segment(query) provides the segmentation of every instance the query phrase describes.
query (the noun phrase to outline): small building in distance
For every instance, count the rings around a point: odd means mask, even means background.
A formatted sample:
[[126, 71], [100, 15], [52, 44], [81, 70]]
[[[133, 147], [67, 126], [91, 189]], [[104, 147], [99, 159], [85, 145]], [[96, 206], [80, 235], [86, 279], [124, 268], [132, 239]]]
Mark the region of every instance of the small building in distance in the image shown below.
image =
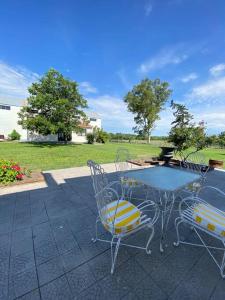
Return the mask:
[[[18, 117], [18, 113], [20, 112], [21, 106], [18, 106], [6, 104], [0, 104], [0, 134], [1, 140], [4, 135], [4, 139], [7, 139], [9, 134], [15, 129], [21, 136], [20, 140], [26, 142], [26, 141], [35, 142], [52, 142], [63, 141], [63, 136], [57, 135], [58, 134], [43, 136], [35, 133], [29, 132], [21, 127], [18, 123], [19, 118]], [[88, 119], [88, 123], [81, 120], [80, 124], [80, 128], [79, 132], [71, 132], [71, 142], [78, 143], [83, 143], [87, 142], [87, 133], [93, 133], [94, 128], [101, 128], [101, 120], [100, 116], [96, 113], [92, 112], [86, 112]]]

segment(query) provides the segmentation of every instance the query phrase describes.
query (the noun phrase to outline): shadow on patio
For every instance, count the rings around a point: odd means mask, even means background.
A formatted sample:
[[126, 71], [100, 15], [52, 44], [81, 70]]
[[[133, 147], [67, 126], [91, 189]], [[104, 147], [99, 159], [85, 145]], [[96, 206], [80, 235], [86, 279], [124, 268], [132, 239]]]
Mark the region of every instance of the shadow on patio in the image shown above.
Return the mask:
[[[167, 238], [167, 247], [162, 255], [159, 251], [159, 222], [157, 223], [155, 236], [151, 246], [152, 254], [148, 256], [145, 252], [121, 247], [114, 275], [110, 276], [110, 260], [109, 245], [101, 243], [92, 244], [91, 239], [94, 232], [95, 219], [97, 212], [90, 176], [66, 179], [64, 183], [58, 185], [50, 174], [45, 174], [48, 187], [30, 191], [0, 196], [0, 299], [14, 299], [20, 297], [24, 299], [84, 299], [202, 299], [225, 299], [225, 283], [221, 278], [217, 268], [204, 249], [195, 247], [181, 246], [176, 248], [172, 245], [175, 238], [175, 232], [173, 222], [177, 212], [174, 212], [170, 223]], [[225, 173], [213, 171], [208, 174], [207, 183], [225, 190]], [[191, 241], [195, 240], [194, 234], [188, 228], [182, 227], [182, 238]], [[142, 243], [147, 237], [147, 232], [141, 232], [130, 238]], [[220, 203], [220, 208], [225, 209], [225, 200], [215, 199], [208, 194], [206, 196], [209, 201]], [[107, 235], [103, 229], [102, 235]], [[113, 178], [115, 174], [109, 174]]]

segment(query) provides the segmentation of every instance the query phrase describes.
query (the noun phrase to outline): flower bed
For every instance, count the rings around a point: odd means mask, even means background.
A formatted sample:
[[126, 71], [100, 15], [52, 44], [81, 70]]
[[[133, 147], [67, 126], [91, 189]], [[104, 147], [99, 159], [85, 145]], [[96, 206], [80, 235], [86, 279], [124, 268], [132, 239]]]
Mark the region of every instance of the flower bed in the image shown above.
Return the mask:
[[31, 173], [31, 171], [25, 168], [22, 168], [18, 165], [19, 164], [12, 161], [4, 160], [0, 160], [0, 184], [2, 185], [6, 185], [10, 183], [20, 181], [24, 179], [24, 176], [29, 177], [30, 177]]

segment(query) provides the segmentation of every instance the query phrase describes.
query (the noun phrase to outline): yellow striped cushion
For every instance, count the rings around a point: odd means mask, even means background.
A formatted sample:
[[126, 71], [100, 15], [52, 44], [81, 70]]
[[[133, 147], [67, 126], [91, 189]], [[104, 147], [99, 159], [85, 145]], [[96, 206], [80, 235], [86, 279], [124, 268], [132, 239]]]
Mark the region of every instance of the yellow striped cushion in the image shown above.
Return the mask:
[[193, 215], [194, 220], [201, 226], [206, 228], [208, 230], [215, 233], [220, 236], [225, 237], [225, 214], [216, 210], [215, 209], [214, 207], [208, 204], [207, 205], [202, 203], [203, 204], [199, 204], [194, 208]]
[[[140, 211], [136, 206], [129, 202], [125, 200], [121, 200], [117, 201], [114, 201], [105, 206], [102, 210], [103, 222], [103, 224], [107, 230], [109, 230], [111, 233], [116, 234], [125, 233], [137, 227], [140, 223], [141, 212]], [[114, 225], [113, 227], [113, 223], [114, 221]]]
[[123, 177], [121, 177], [121, 182], [122, 184], [130, 187], [134, 186], [138, 186], [139, 184], [139, 182], [134, 179], [127, 178]]

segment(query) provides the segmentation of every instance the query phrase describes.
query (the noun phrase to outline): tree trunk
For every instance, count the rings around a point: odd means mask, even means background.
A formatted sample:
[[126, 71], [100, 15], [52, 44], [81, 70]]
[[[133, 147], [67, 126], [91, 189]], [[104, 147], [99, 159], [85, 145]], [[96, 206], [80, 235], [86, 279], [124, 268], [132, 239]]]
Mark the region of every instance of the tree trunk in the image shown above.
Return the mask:
[[152, 133], [148, 132], [148, 136], [147, 143], [149, 144], [151, 140], [151, 134]]

